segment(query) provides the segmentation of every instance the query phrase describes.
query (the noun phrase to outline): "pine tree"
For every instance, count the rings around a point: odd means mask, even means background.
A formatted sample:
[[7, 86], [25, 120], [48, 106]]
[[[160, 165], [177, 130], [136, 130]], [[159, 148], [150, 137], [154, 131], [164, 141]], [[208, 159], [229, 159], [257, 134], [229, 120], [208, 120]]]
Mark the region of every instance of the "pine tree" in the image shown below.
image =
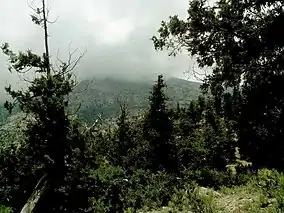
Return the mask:
[[[163, 21], [157, 35], [152, 38], [156, 50], [168, 49], [173, 56], [180, 50], [185, 50], [197, 60], [199, 68], [212, 67], [212, 72], [204, 75], [204, 83], [201, 88], [213, 95], [217, 114], [221, 115], [225, 104], [227, 113], [230, 111], [228, 101], [234, 103], [233, 112], [230, 116], [237, 123], [240, 152], [250, 159], [256, 167], [266, 166], [283, 169], [283, 151], [284, 96], [282, 90], [284, 79], [283, 75], [284, 31], [279, 31], [284, 20], [284, 2], [279, 0], [249, 0], [245, 1], [239, 0], [218, 0], [211, 4], [203, 0], [190, 0], [187, 11], [189, 16], [183, 20], [176, 16], [171, 16], [168, 22]], [[226, 94], [229, 90], [234, 92], [230, 100]]]
[[125, 103], [120, 103], [120, 114], [117, 120], [118, 129], [117, 132], [117, 140], [115, 146], [115, 151], [116, 155], [115, 159], [116, 163], [115, 164], [122, 166], [127, 169], [127, 165], [128, 159], [127, 161], [127, 156], [129, 153], [131, 147], [133, 147], [133, 142], [131, 139], [131, 134], [130, 125], [129, 121], [127, 108]]
[[166, 86], [163, 79], [163, 75], [159, 75], [157, 82], [153, 87], [153, 89], [149, 98], [149, 111], [146, 116], [144, 126], [144, 137], [149, 143], [149, 160], [150, 168], [156, 171], [161, 170], [165, 170], [169, 172], [176, 172], [177, 168], [174, 144], [172, 144], [172, 137], [173, 127], [172, 122], [169, 117], [168, 112], [166, 105], [167, 98], [165, 95], [163, 90]]
[[72, 56], [71, 52], [67, 63], [62, 62], [56, 70], [50, 62], [50, 58], [48, 38], [48, 12], [45, 0], [41, 0], [42, 6], [34, 9], [35, 14], [31, 16], [33, 22], [38, 25], [43, 27], [44, 35], [44, 44], [45, 50], [42, 56], [36, 55], [31, 51], [15, 53], [10, 50], [8, 43], [6, 43], [2, 46], [2, 50], [9, 58], [10, 65], [8, 70], [20, 74], [33, 71], [39, 76], [28, 82], [28, 86], [26, 90], [13, 90], [10, 86], [5, 88], [8, 94], [14, 99], [13, 103], [6, 101], [5, 108], [11, 112], [16, 103], [27, 116], [27, 127], [25, 134], [28, 142], [21, 147], [21, 154], [25, 156], [25, 163], [31, 173], [25, 176], [27, 184], [22, 190], [27, 192], [24, 197], [31, 195], [21, 212], [45, 212], [51, 210], [55, 211], [59, 209], [64, 205], [63, 201], [56, 192], [61, 187], [64, 180], [69, 169], [67, 165], [72, 163], [73, 149], [77, 148], [83, 152], [84, 148], [84, 144], [77, 144], [69, 138], [69, 133], [72, 126], [66, 110], [68, 106], [68, 96], [72, 91], [76, 83], [72, 78], [72, 71], [78, 62], [82, 55], [76, 60], [72, 61]]

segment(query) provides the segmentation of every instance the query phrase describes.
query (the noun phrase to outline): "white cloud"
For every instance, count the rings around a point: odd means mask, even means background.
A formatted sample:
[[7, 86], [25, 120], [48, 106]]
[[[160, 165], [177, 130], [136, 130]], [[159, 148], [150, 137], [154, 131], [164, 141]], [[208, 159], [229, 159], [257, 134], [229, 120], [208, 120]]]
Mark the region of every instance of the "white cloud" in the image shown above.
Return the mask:
[[134, 29], [134, 27], [130, 20], [126, 18], [122, 18], [122, 19], [114, 21], [109, 22], [105, 24], [101, 33], [100, 32], [99, 40], [107, 44], [116, 44], [118, 43], [127, 41], [131, 33]]
[[110, 21], [111, 15], [109, 9], [108, 9], [106, 4], [103, 3], [106, 1], [99, 0], [95, 1], [89, 0], [87, 0], [83, 7], [84, 7], [85, 11], [86, 11], [85, 13], [87, 20], [88, 21], [92, 23], [97, 23], [102, 22], [104, 23]]
[[[162, 20], [167, 20], [170, 15], [179, 14], [182, 18], [186, 17], [188, 0], [96, 0], [47, 0], [51, 10], [50, 17], [53, 21], [58, 16], [57, 22], [49, 26], [50, 44], [52, 55], [55, 56], [58, 49], [60, 49], [60, 55], [64, 59], [68, 51], [68, 46], [71, 40], [73, 49], [77, 47], [82, 51], [87, 47], [88, 53], [81, 62], [77, 70], [80, 76], [93, 76], [99, 73], [106, 73], [114, 75], [127, 75], [138, 76], [142, 73], [144, 75], [154, 73], [169, 73], [176, 76], [182, 76], [182, 72], [188, 68], [190, 61], [187, 56], [181, 56], [175, 59], [169, 60], [167, 53], [156, 52], [153, 47], [150, 37], [156, 33]], [[14, 50], [25, 50], [29, 48], [37, 52], [43, 52], [43, 34], [41, 29], [33, 24], [30, 18], [31, 11], [25, 0], [0, 0], [0, 6], [1, 10], [0, 15], [0, 43], [7, 41]], [[15, 78], [8, 74], [5, 57], [0, 53], [0, 87], [6, 84], [6, 79], [10, 82]]]

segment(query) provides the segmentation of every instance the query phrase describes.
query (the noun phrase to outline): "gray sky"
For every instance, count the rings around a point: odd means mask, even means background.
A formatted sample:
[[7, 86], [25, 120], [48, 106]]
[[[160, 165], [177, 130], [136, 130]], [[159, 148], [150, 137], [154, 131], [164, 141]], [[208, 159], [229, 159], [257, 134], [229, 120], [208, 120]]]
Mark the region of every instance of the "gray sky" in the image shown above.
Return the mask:
[[[80, 0], [47, 0], [48, 4], [51, 8], [50, 19], [53, 20], [58, 16], [58, 20], [55, 24], [49, 25], [50, 40], [50, 44], [52, 55], [56, 57], [57, 50], [60, 49], [60, 58], [65, 60], [68, 52], [69, 43], [72, 42], [72, 48], [78, 48], [82, 52], [86, 49], [86, 54], [75, 71], [80, 78], [86, 78], [104, 73], [108, 75], [133, 77], [164, 73], [179, 77], [185, 78], [183, 72], [191, 66], [190, 58], [185, 55], [174, 58], [169, 58], [166, 52], [156, 52], [150, 39], [157, 31], [162, 20], [167, 20], [170, 15], [178, 14], [182, 18], [186, 17], [188, 0]], [[30, 18], [31, 10], [28, 6], [26, 0], [0, 0], [0, 43], [6, 42], [10, 43], [11, 48], [16, 51], [30, 49], [40, 54], [43, 50], [43, 34], [42, 29], [32, 23]], [[7, 59], [1, 52], [0, 57], [0, 86], [18, 82], [18, 78], [7, 71]], [[1, 88], [0, 95], [3, 94]]]

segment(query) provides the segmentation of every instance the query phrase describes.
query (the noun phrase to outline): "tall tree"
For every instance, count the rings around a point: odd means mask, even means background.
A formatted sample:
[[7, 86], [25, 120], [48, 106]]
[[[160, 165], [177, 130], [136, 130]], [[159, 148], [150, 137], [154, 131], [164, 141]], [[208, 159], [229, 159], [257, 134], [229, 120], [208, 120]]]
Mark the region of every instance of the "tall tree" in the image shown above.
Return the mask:
[[[72, 144], [68, 136], [71, 125], [67, 112], [68, 102], [68, 96], [72, 91], [76, 83], [72, 78], [72, 71], [82, 56], [77, 59], [72, 61], [72, 56], [71, 52], [67, 63], [61, 62], [57, 70], [51, 65], [50, 60], [48, 37], [48, 25], [49, 21], [47, 16], [48, 12], [45, 0], [41, 0], [41, 6], [34, 9], [35, 14], [31, 15], [32, 21], [36, 24], [43, 27], [44, 35], [44, 52], [42, 56], [36, 55], [31, 51], [15, 53], [11, 51], [7, 42], [2, 46], [2, 50], [9, 58], [10, 65], [8, 70], [21, 74], [25, 73], [29, 71], [33, 71], [39, 75], [31, 81], [27, 81], [28, 85], [27, 90], [13, 90], [10, 85], [6, 90], [14, 100], [13, 103], [6, 101], [5, 106], [10, 112], [14, 105], [18, 104], [23, 112], [30, 116], [25, 133], [28, 139], [26, 145], [23, 145], [22, 151], [26, 158], [26, 163], [30, 166], [31, 176], [34, 177], [29, 180], [25, 180], [28, 184], [23, 190], [31, 194], [30, 198], [22, 210], [22, 212], [30, 212], [34, 211], [41, 212], [45, 212], [51, 210], [60, 209], [62, 200], [56, 196], [56, 192], [60, 187], [67, 173], [73, 148], [77, 147], [82, 151], [85, 145]], [[38, 182], [34, 182], [36, 178]], [[32, 190], [33, 186], [36, 189]], [[40, 205], [37, 205], [39, 201]]]
[[172, 139], [172, 133], [173, 129], [172, 122], [169, 117], [167, 108], [166, 103], [167, 98], [163, 90], [166, 86], [163, 79], [163, 75], [159, 75], [157, 82], [153, 87], [153, 89], [149, 98], [149, 110], [146, 116], [144, 126], [144, 137], [149, 143], [150, 148], [149, 155], [149, 162], [151, 165], [151, 169], [156, 170], [165, 170], [171, 172], [173, 172], [177, 170], [175, 151], [175, 149], [171, 139]]
[[114, 150], [113, 150], [115, 165], [121, 166], [126, 169], [129, 169], [129, 164], [128, 166], [129, 161], [128, 156], [134, 144], [133, 143], [131, 132], [130, 123], [128, 116], [128, 112], [127, 107], [125, 102], [119, 100], [120, 109], [120, 113], [117, 119], [116, 123], [118, 127], [116, 133], [116, 138], [114, 146], [113, 145]]
[[[281, 126], [283, 114], [283, 94], [278, 92], [283, 86], [283, 70], [284, 33], [280, 29], [284, 20], [284, 2], [279, 0], [265, 0], [261, 1], [253, 0], [218, 0], [212, 4], [205, 0], [190, 0], [187, 20], [182, 20], [173, 15], [167, 23], [163, 21], [157, 35], [152, 38], [155, 48], [159, 50], [168, 49], [174, 55], [184, 49], [196, 59], [200, 68], [212, 67], [212, 73], [206, 75], [202, 88], [206, 91], [210, 90], [215, 99], [215, 106], [222, 110], [220, 106], [224, 105], [224, 94], [228, 88], [233, 88], [234, 93], [233, 98], [235, 117], [240, 134], [240, 140], [241, 152], [245, 152], [255, 164], [264, 165], [261, 159], [265, 154], [266, 165], [275, 166], [283, 165], [283, 155], [276, 150], [282, 150], [284, 145], [280, 142], [283, 130]], [[262, 93], [266, 96], [256, 96]], [[262, 154], [257, 152], [262, 149]], [[276, 88], [276, 84], [281, 87]], [[272, 149], [267, 149], [268, 145]], [[280, 163], [275, 164], [276, 160]], [[228, 97], [226, 94], [226, 102]]]
[[196, 57], [198, 64], [201, 68], [207, 66], [213, 67], [213, 73], [208, 75], [206, 79], [210, 85], [212, 92], [228, 86], [232, 87], [239, 86], [243, 79], [244, 84], [249, 83], [264, 73], [269, 73], [280, 74], [282, 65], [279, 63], [281, 60], [284, 33], [280, 32], [276, 33], [281, 25], [284, 15], [283, 2], [278, 0], [269, 1], [267, 0], [262, 1], [250, 0], [246, 1], [238, 0], [219, 0], [215, 3], [209, 4], [204, 0], [191, 0], [189, 4], [187, 20], [182, 20], [175, 16], [171, 16], [169, 22], [162, 22], [158, 37], [154, 36], [152, 39], [157, 50], [162, 50], [165, 48], [171, 50], [170, 54], [177, 54], [177, 51], [185, 48], [191, 55]]

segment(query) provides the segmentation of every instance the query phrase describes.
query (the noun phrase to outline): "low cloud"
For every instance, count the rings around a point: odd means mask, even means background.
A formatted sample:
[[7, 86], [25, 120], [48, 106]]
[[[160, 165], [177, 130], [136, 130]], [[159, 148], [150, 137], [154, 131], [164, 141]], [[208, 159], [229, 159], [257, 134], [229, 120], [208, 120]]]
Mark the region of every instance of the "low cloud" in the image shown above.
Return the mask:
[[[162, 73], [178, 77], [185, 77], [183, 73], [192, 63], [187, 55], [182, 55], [175, 58], [169, 58], [166, 52], [156, 52], [150, 39], [157, 31], [162, 20], [167, 20], [170, 15], [178, 14], [182, 18], [186, 17], [188, 0], [157, 0], [153, 1], [147, 0], [121, 0], [117, 1], [105, 0], [49, 0], [48, 4], [50, 8], [50, 19], [54, 20], [58, 17], [56, 23], [49, 25], [50, 41], [50, 46], [53, 59], [57, 57], [58, 49], [61, 59], [66, 59], [70, 42], [72, 42], [71, 48], [77, 48], [82, 52], [87, 50], [85, 55], [75, 72], [79, 78], [90, 78], [102, 75], [107, 75], [134, 78], [139, 78], [158, 74]], [[0, 0], [0, 6], [1, 10], [0, 17], [1, 32], [0, 35], [0, 42], [8, 42], [14, 51], [31, 49], [36, 52], [41, 53], [44, 46], [42, 29], [32, 23], [29, 15], [32, 12], [26, 1], [12, 0]], [[0, 85], [2, 88], [9, 83], [16, 86], [19, 81], [18, 76], [11, 74], [7, 71], [7, 58], [2, 54], [0, 54]], [[0, 96], [2, 93], [2, 89], [0, 89]]]

